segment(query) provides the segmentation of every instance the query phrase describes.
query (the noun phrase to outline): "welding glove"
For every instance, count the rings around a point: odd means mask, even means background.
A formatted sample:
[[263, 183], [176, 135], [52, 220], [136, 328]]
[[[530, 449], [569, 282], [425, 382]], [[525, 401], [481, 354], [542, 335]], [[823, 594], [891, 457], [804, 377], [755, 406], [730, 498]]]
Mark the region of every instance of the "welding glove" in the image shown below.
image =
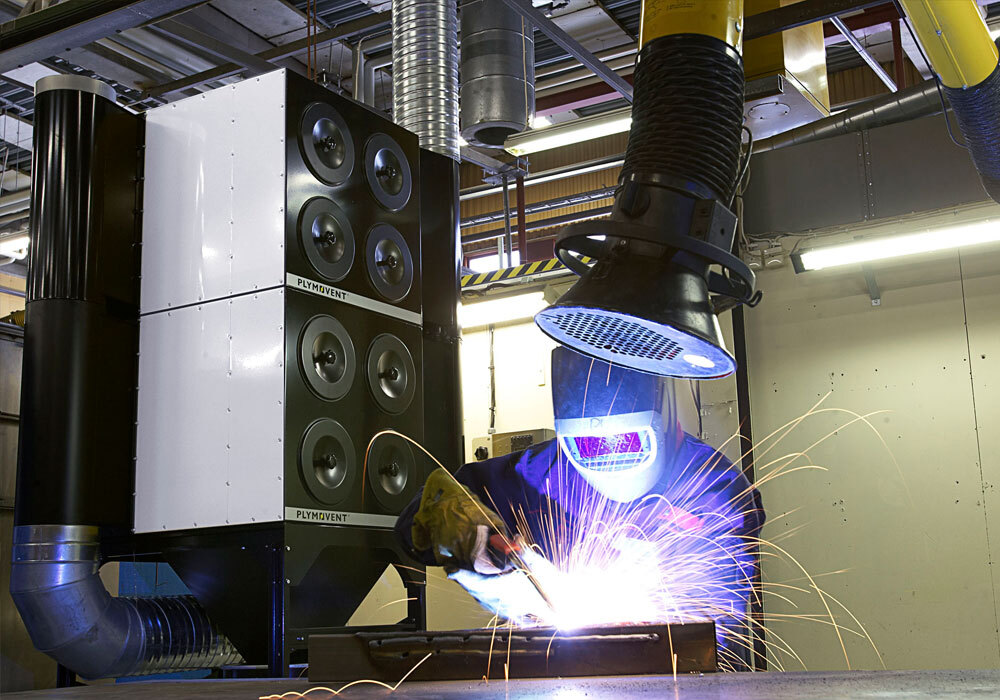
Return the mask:
[[486, 575], [499, 574], [510, 568], [502, 553], [490, 546], [490, 536], [502, 535], [501, 540], [507, 540], [507, 528], [501, 517], [485, 506], [476, 495], [472, 493], [444, 469], [438, 468], [427, 478], [419, 508], [414, 518], [411, 530], [413, 545], [419, 551], [431, 550], [438, 564], [450, 571], [465, 569]]

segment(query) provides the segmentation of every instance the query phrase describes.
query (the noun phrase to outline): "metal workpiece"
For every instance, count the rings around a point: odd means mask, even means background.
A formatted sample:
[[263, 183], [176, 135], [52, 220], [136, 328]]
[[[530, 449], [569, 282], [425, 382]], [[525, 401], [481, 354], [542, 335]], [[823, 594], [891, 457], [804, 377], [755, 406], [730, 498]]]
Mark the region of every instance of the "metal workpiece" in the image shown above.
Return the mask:
[[717, 667], [715, 624], [710, 621], [693, 623], [596, 627], [565, 631], [548, 628], [507, 628], [429, 632], [361, 632], [353, 634], [313, 635], [309, 641], [309, 681], [346, 681], [362, 678], [394, 682], [408, 672], [422, 658], [427, 657], [408, 677], [412, 680], [464, 680], [650, 674], [713, 672]]
[[392, 25], [393, 117], [397, 124], [418, 135], [421, 147], [449, 157], [456, 161], [460, 160], [458, 137], [458, 25], [456, 0], [392, 0]]
[[35, 646], [69, 669], [88, 679], [128, 676], [208, 668], [241, 662], [242, 658], [229, 641], [215, 629], [192, 596], [146, 598], [112, 598], [99, 577], [99, 528], [92, 526], [70, 525], [34, 525], [15, 527], [10, 593]]
[[534, 45], [532, 24], [500, 0], [469, 0], [461, 6], [461, 128], [462, 137], [472, 145], [500, 148], [508, 136], [526, 129], [534, 113]]

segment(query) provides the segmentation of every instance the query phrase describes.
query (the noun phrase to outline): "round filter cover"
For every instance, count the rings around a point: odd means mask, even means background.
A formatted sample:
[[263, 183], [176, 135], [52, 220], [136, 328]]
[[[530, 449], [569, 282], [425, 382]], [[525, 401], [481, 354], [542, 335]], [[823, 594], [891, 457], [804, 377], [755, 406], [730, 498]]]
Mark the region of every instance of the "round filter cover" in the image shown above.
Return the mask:
[[600, 359], [606, 362], [657, 375], [704, 379], [709, 379], [727, 376], [735, 371], [735, 362], [728, 352], [696, 336], [669, 325], [605, 309], [585, 307], [569, 307], [556, 305], [543, 310], [535, 316], [535, 321], [541, 330], [559, 343], [586, 355]]
[[345, 278], [352, 266], [355, 250], [355, 241], [352, 227], [346, 214], [331, 200], [324, 197], [315, 197], [307, 202], [300, 213], [298, 227], [300, 243], [307, 258], [312, 266], [322, 277], [335, 282]]
[[349, 178], [353, 170], [355, 158], [354, 145], [350, 131], [345, 120], [331, 105], [320, 103], [312, 103], [304, 112], [300, 123], [299, 134], [300, 147], [309, 168], [317, 178], [331, 185], [341, 184]]
[[353, 443], [347, 431], [340, 423], [328, 418], [323, 418], [312, 423], [306, 430], [301, 441], [299, 453], [299, 470], [306, 487], [313, 497], [327, 505], [334, 505], [342, 501], [351, 493], [356, 476], [357, 458]]
[[403, 208], [409, 200], [412, 189], [411, 170], [407, 159], [402, 149], [396, 141], [385, 133], [376, 133], [368, 141], [365, 148], [365, 173], [368, 184], [377, 201], [389, 211], [397, 211]]
[[379, 503], [393, 514], [399, 513], [409, 502], [417, 485], [422, 481], [417, 478], [415, 457], [411, 446], [405, 439], [393, 434], [384, 434], [377, 437], [370, 449], [366, 468], [368, 481]]
[[390, 334], [381, 334], [374, 339], [368, 351], [366, 372], [369, 385], [376, 401], [383, 410], [393, 414], [399, 414], [409, 407], [415, 392], [415, 368], [411, 353], [400, 339]]
[[322, 315], [314, 317], [307, 322], [300, 337], [299, 346], [300, 369], [311, 389], [321, 398], [331, 400], [339, 399], [347, 393], [352, 385], [356, 369], [355, 351], [350, 336], [340, 322], [329, 316]]
[[378, 292], [384, 297], [394, 302], [402, 300], [410, 291], [413, 280], [413, 259], [409, 248], [404, 238], [395, 228], [388, 224], [382, 223], [375, 225], [368, 233], [366, 248], [366, 264], [370, 280]]

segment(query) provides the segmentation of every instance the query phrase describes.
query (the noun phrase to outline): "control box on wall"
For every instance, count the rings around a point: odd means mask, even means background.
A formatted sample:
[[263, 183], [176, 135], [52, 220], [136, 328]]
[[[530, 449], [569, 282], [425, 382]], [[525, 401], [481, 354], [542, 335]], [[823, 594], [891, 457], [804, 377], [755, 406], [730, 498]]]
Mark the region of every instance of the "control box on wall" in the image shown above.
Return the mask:
[[136, 465], [136, 532], [158, 532], [289, 520], [390, 528], [397, 514], [423, 482], [427, 463], [399, 432], [419, 442], [423, 439], [422, 319], [417, 137], [368, 109], [282, 69], [147, 112]]

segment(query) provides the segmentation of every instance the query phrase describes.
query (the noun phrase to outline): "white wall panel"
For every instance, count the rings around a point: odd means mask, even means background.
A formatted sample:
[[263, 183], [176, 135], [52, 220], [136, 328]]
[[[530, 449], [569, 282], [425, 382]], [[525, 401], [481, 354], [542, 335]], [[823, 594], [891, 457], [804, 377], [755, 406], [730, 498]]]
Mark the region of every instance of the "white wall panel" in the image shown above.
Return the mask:
[[276, 71], [235, 84], [229, 88], [234, 94], [234, 116], [232, 230], [232, 292], [237, 293], [284, 284], [285, 126], [285, 71]]
[[142, 289], [142, 313], [146, 313], [281, 285], [284, 262], [283, 240], [284, 172], [284, 110], [285, 74], [283, 69], [148, 111], [144, 193]]
[[280, 520], [282, 516], [284, 353], [284, 289], [275, 289], [144, 316], [140, 325], [140, 373], [136, 481], [136, 532], [195, 528]]
[[[852, 417], [832, 412], [808, 419], [766, 456], [758, 448], [758, 480], [767, 474], [764, 461], [805, 449], [809, 456], [795, 463], [821, 465], [826, 471], [802, 471], [767, 482], [761, 488], [769, 522], [762, 537], [779, 543], [867, 628], [889, 669], [1000, 667], [1000, 645], [995, 614], [996, 576], [988, 546], [977, 425], [987, 410], [995, 425], [998, 401], [985, 390], [973, 395], [968, 339], [996, 348], [996, 318], [998, 277], [994, 272], [978, 279], [980, 315], [965, 313], [972, 281], [963, 277], [957, 251], [924, 258], [874, 264], [873, 269], [882, 291], [882, 306], [872, 307], [860, 268], [794, 275], [790, 268], [761, 275], [764, 302], [747, 312], [754, 435], [759, 439], [800, 415], [829, 393], [823, 407], [859, 412], [883, 411], [870, 420], [890, 449], [864, 424], [841, 428]], [[794, 606], [773, 595], [765, 600], [773, 636], [795, 650], [810, 670], [846, 667], [839, 639], [828, 624], [780, 617], [787, 615], [824, 615], [824, 603], [813, 593], [793, 593]], [[809, 587], [797, 565], [782, 555], [765, 559], [765, 580]], [[853, 668], [879, 668], [881, 663], [865, 640], [846, 633], [844, 639]], [[994, 249], [968, 250], [990, 271], [1000, 270], [1000, 254]], [[830, 599], [841, 624], [854, 624]], [[834, 431], [826, 442], [810, 449], [811, 444]], [[985, 366], [976, 381], [988, 382]], [[798, 666], [785, 655], [786, 668]]]
[[984, 526], [988, 528], [994, 590], [994, 624], [1000, 631], [1000, 275], [996, 274], [1000, 266], [1000, 255], [979, 255], [970, 250], [961, 255], [971, 367], [972, 392], [975, 402], [977, 422], [978, 454], [982, 475], [982, 495], [985, 506]]
[[227, 513], [225, 493], [229, 458], [226, 447], [228, 438], [229, 302], [219, 301], [147, 316], [140, 322], [140, 346], [135, 517], [136, 532], [145, 532], [225, 525]]
[[228, 418], [229, 447], [227, 522], [231, 524], [281, 520], [283, 511], [283, 449], [282, 438], [284, 423], [284, 288], [236, 297], [228, 301], [231, 311], [231, 347]]

